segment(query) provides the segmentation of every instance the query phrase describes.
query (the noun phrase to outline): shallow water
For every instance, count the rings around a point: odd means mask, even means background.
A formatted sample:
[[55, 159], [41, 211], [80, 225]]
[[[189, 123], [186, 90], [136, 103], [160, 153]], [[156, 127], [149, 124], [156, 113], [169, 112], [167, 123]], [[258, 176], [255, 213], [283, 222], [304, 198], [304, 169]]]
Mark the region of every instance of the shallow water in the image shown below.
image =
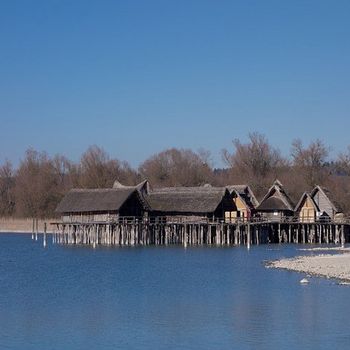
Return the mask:
[[212, 247], [183, 248], [179, 247], [92, 248], [59, 246], [50, 244], [44, 249], [41, 242], [32, 241], [30, 235], [14, 234], [0, 234], [0, 349], [46, 349], [325, 349], [350, 349], [350, 334], [347, 330], [350, 312], [350, 286], [338, 286], [334, 281], [311, 278], [309, 285], [300, 285], [299, 280], [305, 276], [292, 272], [268, 269], [263, 266], [263, 261], [302, 254], [314, 253], [297, 251], [301, 246], [280, 246], [276, 245], [253, 247], [248, 251], [245, 247], [216, 248]]

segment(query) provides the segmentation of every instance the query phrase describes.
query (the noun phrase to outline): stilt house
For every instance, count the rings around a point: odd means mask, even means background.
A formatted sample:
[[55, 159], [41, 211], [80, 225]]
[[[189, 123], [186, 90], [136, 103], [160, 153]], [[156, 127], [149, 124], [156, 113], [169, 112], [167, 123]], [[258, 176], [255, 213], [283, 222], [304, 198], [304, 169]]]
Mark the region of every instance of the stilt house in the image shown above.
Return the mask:
[[295, 212], [298, 217], [299, 221], [305, 223], [312, 223], [316, 222], [317, 219], [320, 211], [317, 205], [309, 193], [305, 192], [304, 192], [295, 208]]
[[271, 221], [281, 221], [283, 218], [293, 216], [294, 214], [294, 205], [293, 203], [280, 181], [276, 180], [264, 197], [256, 209], [257, 214]]
[[115, 184], [114, 188], [108, 189], [74, 189], [68, 192], [56, 208], [56, 212], [61, 214], [63, 222], [111, 222], [118, 221], [120, 217], [135, 217], [140, 218], [147, 214], [149, 207], [145, 199], [143, 194], [148, 185], [145, 181], [137, 186], [124, 186]]
[[148, 194], [147, 199], [151, 209], [151, 216], [156, 217], [161, 217], [168, 222], [184, 221], [191, 222], [199, 222], [205, 220], [224, 220], [226, 212], [236, 211], [237, 209], [233, 200], [233, 195], [225, 188], [219, 188], [206, 186], [200, 187], [181, 187], [163, 188], [152, 191]]
[[226, 187], [232, 195], [233, 193], [233, 198], [237, 211], [227, 212], [225, 220], [231, 222], [240, 221], [244, 222], [250, 220], [254, 213], [255, 209], [259, 204], [251, 188], [247, 185], [231, 185]]
[[336, 217], [336, 216], [342, 213], [342, 211], [339, 205], [332, 197], [332, 193], [325, 188], [320, 186], [316, 186], [311, 193], [310, 196], [312, 198], [318, 209], [318, 213], [317, 214], [319, 218], [328, 218], [333, 221]]

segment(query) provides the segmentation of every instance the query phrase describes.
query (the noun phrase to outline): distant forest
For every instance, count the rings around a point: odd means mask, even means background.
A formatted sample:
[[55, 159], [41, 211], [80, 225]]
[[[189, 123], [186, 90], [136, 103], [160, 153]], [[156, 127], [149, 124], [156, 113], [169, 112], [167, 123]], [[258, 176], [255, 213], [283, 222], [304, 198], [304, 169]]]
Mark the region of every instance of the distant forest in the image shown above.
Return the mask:
[[238, 139], [233, 140], [231, 149], [222, 150], [222, 157], [226, 165], [223, 169], [213, 169], [210, 152], [203, 150], [196, 152], [189, 149], [181, 149], [171, 148], [151, 156], [136, 169], [132, 168], [127, 162], [111, 158], [104, 150], [97, 146], [90, 146], [76, 163], [61, 155], [49, 156], [44, 152], [39, 152], [33, 149], [27, 150], [17, 169], [8, 161], [0, 165], [0, 216], [33, 217], [53, 217], [56, 206], [65, 193], [72, 188], [102, 188], [111, 187], [116, 179], [126, 185], [133, 185], [147, 178], [153, 187], [183, 186], [197, 186], [208, 184], [219, 186], [234, 184], [250, 184], [259, 201], [276, 178], [281, 181], [296, 203], [304, 191], [309, 191], [317, 184], [327, 187], [345, 212], [350, 214], [350, 147], [330, 162], [329, 158], [329, 147], [320, 140], [316, 140], [305, 146], [300, 139], [292, 142], [289, 158], [283, 157], [279, 149], [272, 146], [264, 135], [257, 133], [250, 133], [248, 143], [243, 143]]

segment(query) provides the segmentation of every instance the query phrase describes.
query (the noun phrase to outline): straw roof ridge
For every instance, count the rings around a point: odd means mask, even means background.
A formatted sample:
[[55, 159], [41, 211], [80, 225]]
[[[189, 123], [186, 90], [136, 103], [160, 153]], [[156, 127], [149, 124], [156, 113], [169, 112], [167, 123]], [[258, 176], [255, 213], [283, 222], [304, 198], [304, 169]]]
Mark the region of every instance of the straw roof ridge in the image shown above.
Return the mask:
[[230, 191], [235, 190], [240, 193], [244, 193], [249, 186], [246, 184], [242, 184], [238, 185], [227, 185], [226, 188], [228, 188]]
[[224, 194], [226, 190], [226, 187], [214, 187], [199, 186], [195, 187], [166, 187], [154, 189], [150, 192], [150, 194], [155, 193], [180, 193], [184, 194], [186, 193], [190, 194], [201, 193], [220, 193]]

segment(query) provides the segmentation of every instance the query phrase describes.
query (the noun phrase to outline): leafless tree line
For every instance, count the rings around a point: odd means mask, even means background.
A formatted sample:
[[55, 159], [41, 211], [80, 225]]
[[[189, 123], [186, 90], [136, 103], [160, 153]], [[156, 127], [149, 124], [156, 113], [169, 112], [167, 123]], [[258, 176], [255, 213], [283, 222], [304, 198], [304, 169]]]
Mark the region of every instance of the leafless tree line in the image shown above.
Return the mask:
[[61, 155], [50, 157], [44, 152], [39, 152], [32, 149], [28, 149], [16, 170], [8, 160], [0, 166], [0, 216], [37, 217], [53, 216], [56, 205], [70, 188], [100, 188], [111, 187], [116, 179], [127, 185], [133, 185], [146, 178], [154, 187], [177, 186], [198, 186], [208, 183], [214, 186], [249, 183], [260, 199], [275, 179], [279, 178], [286, 187], [295, 202], [304, 191], [310, 191], [316, 183], [329, 188], [345, 211], [350, 213], [350, 147], [331, 162], [328, 160], [329, 148], [321, 140], [315, 140], [305, 147], [301, 140], [295, 140], [292, 144], [289, 158], [283, 157], [279, 149], [272, 146], [263, 134], [251, 133], [248, 142], [244, 143], [237, 139], [233, 140], [231, 149], [222, 151], [222, 157], [226, 165], [224, 169], [213, 169], [210, 152], [204, 150], [194, 151], [187, 149], [169, 149], [156, 154], [144, 161], [137, 169], [133, 169], [128, 162], [113, 159], [102, 149], [96, 146], [89, 147], [78, 162], [73, 162]]

